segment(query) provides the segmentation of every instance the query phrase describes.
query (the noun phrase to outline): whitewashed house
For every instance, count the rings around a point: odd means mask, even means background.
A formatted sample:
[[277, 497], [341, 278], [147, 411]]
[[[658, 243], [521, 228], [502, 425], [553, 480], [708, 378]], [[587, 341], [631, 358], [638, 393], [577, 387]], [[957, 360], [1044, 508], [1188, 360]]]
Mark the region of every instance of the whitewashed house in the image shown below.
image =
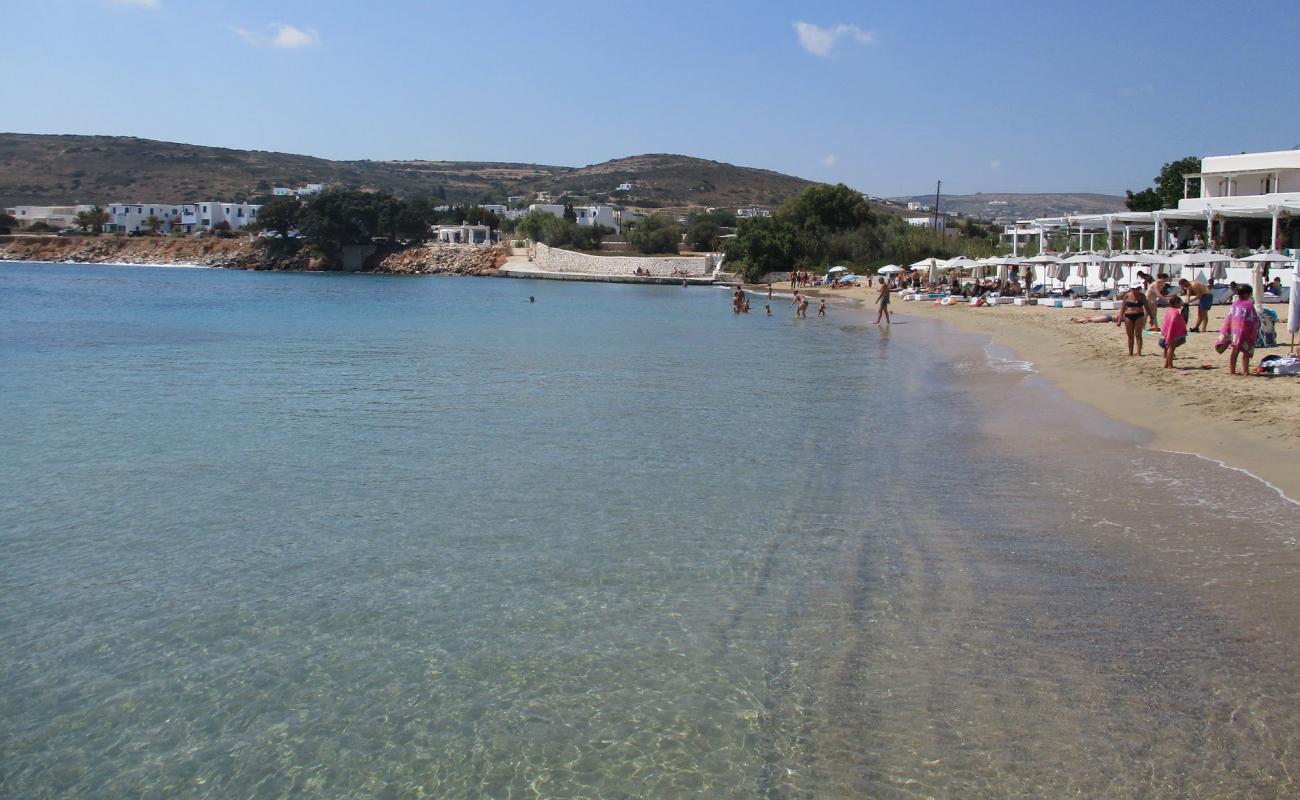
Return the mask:
[[104, 228], [106, 232], [129, 233], [147, 232], [152, 230], [149, 223], [151, 218], [157, 218], [160, 232], [168, 233], [176, 226], [180, 225], [183, 214], [183, 206], [178, 205], [154, 203], [111, 203], [105, 208], [110, 218]]
[[433, 226], [436, 241], [443, 243], [456, 244], [488, 245], [492, 243], [492, 229], [485, 225], [477, 225], [463, 224], [461, 225], [443, 225]]
[[577, 224], [585, 226], [601, 225], [618, 232], [621, 228], [620, 221], [612, 205], [601, 204], [588, 206], [578, 206], [574, 208]]
[[184, 232], [189, 233], [204, 229], [212, 229], [223, 222], [228, 223], [232, 230], [244, 227], [255, 222], [261, 205], [237, 203], [223, 203], [219, 201], [201, 201], [183, 206], [179, 225]]
[[479, 207], [500, 217], [505, 217], [507, 210], [507, 206], [499, 204], [484, 204]]
[[618, 185], [616, 191], [633, 191], [637, 188], [636, 184], [630, 182], [626, 182]]
[[81, 204], [69, 206], [18, 206], [5, 208], [4, 211], [14, 217], [18, 222], [19, 227], [28, 227], [38, 222], [56, 228], [65, 228], [75, 224], [75, 218], [78, 213], [90, 210], [94, 206]]
[[550, 214], [557, 217], [564, 217], [564, 205], [560, 204], [544, 203], [535, 203], [529, 205], [527, 212], [532, 213], [538, 212]]
[[738, 219], [742, 219], [762, 217], [770, 217], [772, 213], [770, 209], [758, 207], [745, 208], [737, 209], [736, 215]]

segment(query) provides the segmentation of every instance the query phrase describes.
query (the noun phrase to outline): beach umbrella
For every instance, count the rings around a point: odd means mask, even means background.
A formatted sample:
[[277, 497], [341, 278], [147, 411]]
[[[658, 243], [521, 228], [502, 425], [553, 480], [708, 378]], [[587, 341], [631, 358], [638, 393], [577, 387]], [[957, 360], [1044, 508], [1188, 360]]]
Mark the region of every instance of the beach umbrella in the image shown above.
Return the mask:
[[1263, 302], [1264, 285], [1263, 282], [1263, 265], [1257, 262], [1254, 266], [1252, 272], [1252, 279], [1253, 295], [1256, 308], [1260, 308]]
[[937, 284], [940, 278], [939, 273], [939, 265], [936, 259], [930, 258], [927, 273], [927, 282], [932, 285]]
[[1053, 267], [1054, 273], [1054, 278], [1064, 286], [1070, 274], [1071, 266], [1064, 261], [1058, 263]]
[[877, 271], [880, 274], [892, 274], [901, 272], [904, 270], [897, 265], [889, 264], [879, 268]]
[[846, 272], [849, 270], [843, 266], [835, 266], [828, 269], [828, 274], [838, 273], [842, 272]]
[[945, 262], [949, 268], [958, 269], [967, 269], [972, 267], [979, 266], [978, 262], [964, 256], [959, 255]]
[[1253, 254], [1242, 259], [1241, 261], [1254, 264], [1267, 264], [1288, 263], [1296, 260], [1296, 257], [1274, 252], [1261, 252]]

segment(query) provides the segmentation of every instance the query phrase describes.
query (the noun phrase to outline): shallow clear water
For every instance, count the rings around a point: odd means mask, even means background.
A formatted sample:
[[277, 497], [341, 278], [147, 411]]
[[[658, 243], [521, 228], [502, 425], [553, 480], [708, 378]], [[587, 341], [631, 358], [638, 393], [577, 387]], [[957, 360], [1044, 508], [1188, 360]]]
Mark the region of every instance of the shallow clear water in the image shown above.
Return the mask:
[[0, 264], [0, 681], [0, 795], [30, 797], [82, 795], [563, 797], [1276, 796], [1293, 793], [1300, 714], [1296, 668], [1297, 508], [1255, 480], [1194, 458], [1142, 449], [1137, 436], [1063, 400], [1033, 375], [929, 324], [906, 320], [885, 332], [844, 309], [797, 323], [778, 298], [774, 317], [733, 315], [722, 290], [481, 280], [251, 274], [201, 270]]

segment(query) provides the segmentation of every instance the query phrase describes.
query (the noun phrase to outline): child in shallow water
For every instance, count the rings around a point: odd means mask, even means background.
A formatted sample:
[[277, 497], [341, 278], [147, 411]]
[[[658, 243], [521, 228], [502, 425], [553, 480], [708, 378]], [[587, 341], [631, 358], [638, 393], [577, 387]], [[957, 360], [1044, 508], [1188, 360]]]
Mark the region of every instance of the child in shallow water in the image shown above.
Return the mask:
[[1158, 343], [1165, 351], [1164, 368], [1172, 368], [1176, 349], [1186, 341], [1188, 332], [1187, 321], [1182, 315], [1181, 310], [1184, 301], [1179, 297], [1175, 296], [1169, 300], [1169, 305], [1165, 312], [1163, 323], [1161, 329], [1161, 336]]

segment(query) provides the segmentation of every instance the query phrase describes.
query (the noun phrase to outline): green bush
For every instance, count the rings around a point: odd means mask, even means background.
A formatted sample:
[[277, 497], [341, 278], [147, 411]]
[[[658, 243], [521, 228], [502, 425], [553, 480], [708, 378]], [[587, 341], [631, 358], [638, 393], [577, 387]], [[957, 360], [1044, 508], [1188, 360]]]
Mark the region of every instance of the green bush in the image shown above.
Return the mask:
[[627, 240], [632, 247], [644, 254], [676, 254], [681, 237], [681, 229], [675, 222], [663, 216], [657, 215], [644, 218], [636, 222], [627, 233]]

